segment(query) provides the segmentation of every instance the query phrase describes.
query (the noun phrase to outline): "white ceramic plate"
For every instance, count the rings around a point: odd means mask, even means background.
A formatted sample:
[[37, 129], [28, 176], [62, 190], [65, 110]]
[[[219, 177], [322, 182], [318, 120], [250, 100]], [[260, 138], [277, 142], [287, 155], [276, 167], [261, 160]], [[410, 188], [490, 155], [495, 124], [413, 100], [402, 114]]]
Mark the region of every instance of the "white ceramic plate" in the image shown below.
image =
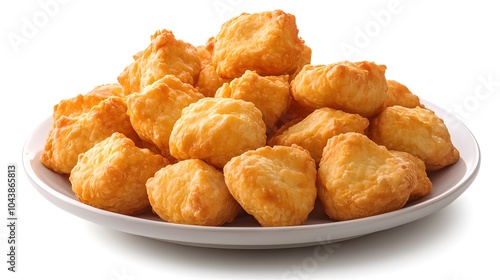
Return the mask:
[[249, 216], [238, 217], [233, 223], [220, 227], [211, 227], [173, 224], [162, 221], [155, 214], [147, 214], [139, 216], [128, 216], [97, 209], [79, 202], [73, 194], [67, 177], [53, 172], [42, 165], [39, 160], [47, 135], [51, 128], [51, 117], [40, 124], [26, 142], [23, 153], [23, 163], [26, 173], [35, 187], [44, 197], [57, 206], [66, 211], [87, 220], [109, 228], [128, 233], [175, 243], [204, 247], [251, 249], [299, 247], [345, 240], [405, 224], [427, 216], [450, 204], [466, 190], [476, 177], [480, 164], [480, 153], [478, 145], [472, 134], [458, 119], [432, 104], [425, 102], [426, 106], [435, 111], [437, 115], [444, 119], [450, 131], [453, 143], [461, 153], [461, 158], [457, 163], [439, 171], [428, 174], [434, 186], [432, 192], [425, 197], [396, 211], [366, 218], [342, 222], [330, 221], [318, 206], [312, 213], [305, 225], [288, 227], [261, 227]]

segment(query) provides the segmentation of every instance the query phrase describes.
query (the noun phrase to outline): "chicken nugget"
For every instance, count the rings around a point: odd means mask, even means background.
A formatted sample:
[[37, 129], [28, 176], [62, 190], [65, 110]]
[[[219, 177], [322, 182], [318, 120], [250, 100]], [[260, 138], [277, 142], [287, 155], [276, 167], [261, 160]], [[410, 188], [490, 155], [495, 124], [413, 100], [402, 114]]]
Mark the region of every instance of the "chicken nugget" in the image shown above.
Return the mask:
[[241, 77], [233, 79], [230, 83], [227, 83], [217, 90], [215, 97], [218, 98], [222, 97], [229, 98], [239, 99], [251, 102], [260, 110], [268, 132], [276, 130], [276, 125], [280, 117], [285, 113], [289, 106], [291, 101], [290, 88], [287, 75], [283, 76], [260, 76], [256, 71], [247, 70]]
[[218, 226], [233, 221], [238, 214], [241, 208], [229, 192], [225, 183], [223, 173], [214, 167], [199, 159], [188, 159], [165, 167], [158, 171], [153, 177], [148, 180], [146, 184], [149, 200], [154, 212], [162, 219], [168, 222], [186, 224], [209, 226]]
[[53, 123], [62, 116], [71, 117], [76, 117], [84, 113], [86, 113], [94, 106], [98, 105], [102, 101], [107, 98], [113, 96], [122, 96], [122, 87], [118, 84], [107, 84], [103, 85], [97, 86], [90, 91], [84, 95], [80, 94], [72, 98], [66, 99], [61, 101], [54, 106], [53, 117]]
[[121, 74], [117, 78], [122, 87], [125, 95], [135, 92], [140, 92], [143, 88], [168, 74], [174, 75], [183, 82], [194, 85], [201, 69], [199, 56], [196, 48], [192, 45], [181, 40], [177, 40], [171, 31], [165, 30], [161, 30], [152, 35], [150, 45], [143, 51], [134, 56], [135, 61], [125, 68]]
[[200, 93], [192, 86], [182, 82], [173, 75], [166, 75], [152, 84], [144, 88], [141, 92], [130, 94], [127, 98], [127, 102], [128, 108], [127, 113], [130, 117], [130, 121], [135, 130], [142, 139], [152, 144], [166, 157], [170, 156], [169, 149], [169, 139], [174, 124], [181, 115], [182, 109], [204, 97], [201, 93]]
[[232, 81], [229, 79], [221, 78], [217, 73], [214, 66], [212, 64], [208, 64], [201, 70], [197, 81], [195, 85], [199, 92], [201, 92], [204, 96], [209, 97], [214, 97], [217, 91], [223, 84]]
[[301, 121], [297, 123], [292, 122], [292, 124], [283, 126], [280, 130], [276, 132], [268, 142], [269, 146], [280, 145], [291, 146], [293, 143], [307, 149], [317, 164], [319, 164], [323, 150], [328, 140], [335, 135], [348, 132], [353, 132], [364, 133], [364, 130], [369, 126], [369, 120], [356, 114], [352, 114], [326, 107], [316, 110]]
[[315, 185], [316, 177], [316, 167], [314, 161], [306, 150], [298, 146], [268, 146], [246, 152], [233, 158], [224, 167], [224, 177], [229, 190], [245, 211], [251, 215], [263, 226], [290, 226], [303, 224], [314, 207], [317, 195], [317, 190]]
[[387, 83], [385, 77], [386, 66], [365, 61], [359, 62], [351, 62], [346, 61], [327, 65], [305, 65], [291, 83], [291, 90], [293, 98], [302, 106], [316, 109], [324, 107], [328, 107], [344, 111], [350, 113], [355, 113], [367, 118], [377, 115], [383, 108], [387, 95]]
[[169, 147], [171, 155], [179, 160], [188, 159], [202, 159], [218, 168], [222, 168], [231, 158], [240, 154], [248, 150], [254, 149], [266, 145], [266, 127], [262, 117], [262, 113], [250, 102], [228, 98], [213, 98], [205, 97], [183, 109], [181, 116], [174, 125], [169, 142]]
[[77, 163], [71, 172], [69, 179], [72, 186], [72, 190], [80, 202], [100, 209], [128, 215], [135, 215], [143, 213], [150, 208], [145, 182], [169, 162], [160, 155], [155, 155], [147, 149], [141, 149], [135, 146], [134, 142], [121, 133], [116, 132], [80, 155]]
[[382, 113], [372, 120], [368, 129], [368, 136], [377, 143], [385, 146], [389, 149], [407, 152], [422, 159], [426, 166], [426, 171], [434, 171], [457, 162], [460, 156], [459, 151], [454, 147], [448, 130], [444, 122], [431, 110], [419, 107], [409, 108], [397, 106], [386, 107]]
[[124, 100], [119, 97], [109, 97], [90, 109], [87, 113], [83, 113], [75, 117], [69, 117], [63, 116], [56, 120], [46, 140], [46, 143], [40, 159], [42, 164], [48, 168], [59, 173], [69, 174], [78, 161], [78, 155], [86, 151], [115, 132], [120, 132], [132, 139], [136, 144], [141, 142], [139, 137], [131, 125], [129, 117], [126, 112], [127, 108]]
[[427, 174], [425, 164], [421, 159], [408, 153], [404, 152], [391, 150], [391, 154], [392, 153], [408, 161], [412, 164], [416, 174], [416, 178], [417, 182], [415, 188], [411, 193], [408, 202], [412, 202], [421, 198], [429, 194], [432, 190], [432, 183]]
[[219, 76], [226, 78], [234, 78], [239, 77], [247, 70], [254, 70], [259, 74], [263, 76], [277, 76], [287, 74], [291, 74], [297, 69], [304, 47], [304, 42], [298, 35], [295, 16], [279, 10], [250, 14], [244, 13], [225, 22], [221, 27], [220, 32], [216, 35], [215, 40], [213, 54], [213, 62]]
[[387, 80], [388, 90], [387, 94], [387, 98], [385, 102], [385, 107], [389, 107], [391, 106], [398, 105], [409, 108], [413, 108], [418, 106], [423, 107], [425, 106], [420, 102], [420, 98], [416, 95], [411, 92], [406, 86], [396, 81], [392, 80]]
[[318, 196], [323, 204], [327, 214], [331, 219], [341, 221], [367, 217], [400, 209], [405, 205], [416, 185], [416, 176], [412, 164], [403, 158], [392, 153], [384, 147], [378, 145], [363, 134], [348, 132], [331, 138], [324, 149], [318, 170]]

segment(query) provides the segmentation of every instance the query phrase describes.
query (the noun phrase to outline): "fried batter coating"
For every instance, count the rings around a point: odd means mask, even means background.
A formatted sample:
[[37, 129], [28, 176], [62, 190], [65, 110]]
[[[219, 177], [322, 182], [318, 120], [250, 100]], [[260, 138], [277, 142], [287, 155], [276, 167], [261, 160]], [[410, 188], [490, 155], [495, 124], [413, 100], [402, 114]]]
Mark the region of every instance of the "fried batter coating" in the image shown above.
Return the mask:
[[306, 150], [298, 146], [268, 146], [246, 152], [232, 159], [224, 167], [224, 177], [229, 190], [233, 196], [240, 204], [246, 212], [253, 216], [262, 226], [290, 226], [303, 224], [314, 207], [317, 191], [315, 184], [316, 176], [316, 167], [314, 161]]
[[202, 159], [218, 168], [222, 168], [231, 158], [240, 154], [248, 150], [255, 149], [265, 145], [266, 141], [266, 126], [262, 119], [262, 115], [259, 109], [251, 102], [229, 98], [213, 98], [205, 97], [196, 102], [191, 104], [183, 110], [181, 116], [174, 125], [169, 142], [169, 146], [171, 155], [179, 160], [186, 159]]
[[76, 117], [84, 113], [86, 113], [93, 107], [97, 105], [102, 101], [107, 98], [111, 96], [122, 96], [122, 89], [120, 85], [116, 84], [107, 84], [105, 85], [101, 85], [94, 88], [89, 92], [84, 95], [80, 94], [72, 98], [66, 99], [61, 101], [54, 106], [53, 117], [53, 124], [57, 120], [62, 116], [71, 117]]
[[388, 89], [386, 102], [385, 103], [385, 107], [389, 107], [391, 106], [398, 105], [409, 108], [413, 108], [418, 106], [425, 107], [420, 101], [419, 97], [411, 92], [406, 86], [396, 81], [392, 80], [387, 80]]
[[143, 88], [168, 74], [174, 75], [183, 82], [194, 85], [201, 69], [199, 56], [196, 48], [192, 45], [181, 40], [177, 40], [171, 31], [165, 30], [161, 30], [151, 36], [151, 43], [145, 50], [140, 52], [134, 56], [135, 61], [124, 69], [124, 71], [117, 77], [118, 81], [122, 86], [125, 95], [135, 92], [140, 92]]
[[126, 113], [127, 107], [124, 100], [118, 97], [109, 97], [90, 109], [87, 113], [83, 113], [75, 117], [71, 117], [62, 116], [56, 120], [46, 140], [46, 143], [40, 159], [43, 165], [50, 169], [59, 173], [69, 174], [78, 161], [78, 155], [86, 151], [115, 132], [120, 132], [132, 139], [136, 144], [141, 142], [139, 137], [131, 125], [129, 117]]
[[365, 135], [353, 132], [349, 132], [332, 137], [325, 147], [318, 171], [318, 196], [325, 207], [325, 211], [331, 219], [341, 221], [367, 217], [400, 209], [404, 206], [415, 187], [416, 181], [416, 175], [412, 164], [403, 158], [392, 153], [384, 147], [376, 144]]
[[79, 156], [78, 162], [71, 172], [69, 179], [74, 193], [80, 202], [97, 208], [127, 215], [135, 215], [143, 213], [150, 208], [145, 182], [169, 162], [160, 155], [155, 155], [147, 149], [141, 149], [135, 146], [134, 142], [122, 134], [117, 132], [100, 142], [84, 153]]
[[268, 142], [269, 146], [280, 145], [291, 146], [293, 143], [307, 149], [317, 164], [319, 164], [323, 150], [326, 145], [328, 140], [335, 135], [348, 132], [353, 132], [364, 133], [364, 130], [369, 126], [369, 120], [356, 114], [352, 114], [330, 108], [325, 107], [316, 110], [301, 121], [297, 123], [293, 122], [282, 127]]
[[460, 158], [459, 151], [454, 147], [448, 130], [442, 119], [437, 116], [433, 111], [421, 107], [409, 108], [398, 106], [386, 107], [383, 112], [371, 121], [368, 134], [370, 138], [378, 144], [383, 145], [392, 150], [404, 151], [418, 157], [424, 161], [427, 171], [432, 171], [437, 170], [454, 163]]
[[417, 182], [415, 188], [411, 193], [408, 202], [411, 202], [419, 199], [429, 194], [432, 190], [432, 183], [427, 174], [425, 164], [421, 159], [408, 153], [399, 151], [390, 151], [395, 155], [403, 158], [411, 163], [416, 173], [416, 178]]
[[212, 166], [199, 159], [188, 159], [165, 167], [158, 171], [153, 177], [148, 180], [146, 184], [149, 200], [154, 212], [165, 221], [175, 223], [209, 226], [218, 226], [232, 221], [238, 214], [241, 208], [229, 192], [225, 183], [223, 173]]
[[195, 85], [198, 90], [206, 97], [214, 97], [217, 91], [223, 84], [232, 81], [229, 79], [221, 78], [217, 73], [214, 66], [212, 64], [208, 64], [201, 70], [197, 81]]
[[173, 75], [167, 75], [152, 84], [144, 88], [141, 92], [132, 94], [127, 97], [128, 113], [130, 117], [130, 121], [135, 130], [142, 139], [152, 144], [166, 157], [170, 156], [169, 149], [169, 139], [174, 124], [181, 115], [182, 109], [204, 97], [201, 93], [200, 93], [192, 86], [182, 82]]
[[387, 83], [385, 77], [386, 66], [365, 61], [359, 62], [351, 62], [346, 61], [327, 65], [305, 65], [295, 78], [291, 83], [291, 91], [294, 98], [298, 103], [305, 107], [316, 109], [324, 107], [328, 107], [344, 111], [350, 113], [355, 113], [367, 118], [377, 115], [383, 108], [387, 95]]
[[308, 46], [305, 43], [303, 46], [303, 50], [296, 69], [295, 69], [294, 73], [289, 76], [289, 82], [291, 82], [296, 76], [299, 73], [303, 66], [304, 66], [311, 63], [312, 55], [312, 49]]
[[233, 79], [230, 83], [226, 83], [222, 87], [218, 89], [215, 95], [216, 99], [221, 97], [239, 99], [251, 102], [262, 112], [262, 116], [268, 131], [275, 131], [277, 122], [281, 116], [285, 113], [289, 106], [291, 101], [290, 88], [288, 81], [288, 76], [260, 76], [256, 71], [247, 70], [241, 77]]
[[292, 74], [296, 69], [300, 61], [304, 46], [304, 42], [298, 35], [298, 30], [296, 24], [295, 16], [279, 10], [250, 14], [244, 13], [225, 22], [221, 27], [220, 32], [216, 35], [213, 54], [213, 62], [219, 76], [226, 78], [234, 78], [239, 77], [247, 70], [255, 70], [259, 75], [266, 76], [277, 76], [287, 74]]

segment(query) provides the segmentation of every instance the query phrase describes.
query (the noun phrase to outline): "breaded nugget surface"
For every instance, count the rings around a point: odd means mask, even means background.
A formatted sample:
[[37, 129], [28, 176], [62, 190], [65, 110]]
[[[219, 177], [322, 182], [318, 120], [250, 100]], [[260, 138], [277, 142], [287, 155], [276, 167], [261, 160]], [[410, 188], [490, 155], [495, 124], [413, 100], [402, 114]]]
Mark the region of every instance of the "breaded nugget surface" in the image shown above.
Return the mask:
[[222, 168], [231, 158], [240, 154], [248, 150], [252, 150], [265, 145], [266, 141], [266, 126], [262, 119], [262, 115], [259, 109], [251, 102], [229, 98], [213, 98], [205, 97], [196, 102], [191, 104], [183, 110], [181, 116], [174, 125], [169, 142], [169, 146], [171, 155], [179, 160], [188, 159], [202, 159], [218, 168]]
[[128, 108], [127, 112], [130, 117], [131, 124], [142, 139], [152, 144], [165, 156], [169, 156], [169, 139], [174, 124], [181, 115], [182, 109], [204, 97], [203, 95], [190, 85], [182, 82], [173, 75], [167, 75], [152, 84], [144, 88], [141, 92], [132, 94], [127, 97], [127, 102]]
[[144, 87], [153, 83], [157, 80], [168, 74], [174, 75], [182, 81], [189, 84], [194, 85], [201, 69], [199, 56], [196, 48], [192, 45], [181, 40], [177, 40], [171, 31], [165, 30], [160, 30], [151, 36], [151, 43], [145, 50], [140, 52], [134, 56], [135, 61], [124, 69], [124, 70], [117, 78], [123, 89], [125, 95], [135, 92], [140, 92]]
[[198, 79], [195, 85], [198, 90], [206, 97], [214, 97], [217, 91], [223, 84], [231, 81], [231, 79], [220, 78], [217, 73], [214, 66], [211, 64], [207, 64], [200, 72]]
[[239, 99], [251, 102], [260, 110], [268, 131], [275, 131], [276, 125], [280, 117], [285, 113], [289, 106], [291, 101], [290, 88], [288, 81], [288, 76], [261, 76], [254, 71], [247, 70], [241, 77], [233, 79], [230, 83], [227, 83], [217, 90], [215, 97], [217, 98], [221, 97]]
[[349, 132], [332, 137], [325, 147], [318, 171], [318, 195], [324, 205], [326, 214], [332, 219], [341, 221], [361, 218], [375, 215], [399, 209], [404, 206], [415, 187], [416, 175], [410, 163], [402, 158], [393, 154], [383, 146], [379, 146], [363, 134]]
[[161, 217], [164, 221], [175, 223], [209, 226], [216, 226], [231, 222], [237, 215], [241, 208], [229, 192], [225, 183], [223, 173], [212, 166], [201, 160], [195, 159], [188, 159], [165, 167], [160, 170], [151, 178], [147, 182], [146, 186], [150, 203], [155, 213]]
[[383, 112], [371, 121], [368, 134], [370, 138], [378, 144], [383, 145], [392, 150], [404, 151], [418, 157], [424, 161], [427, 171], [434, 171], [455, 163], [460, 157], [458, 150], [454, 147], [448, 130], [442, 119], [437, 116], [433, 111], [421, 107], [409, 108], [398, 106], [392, 106], [386, 108]]
[[411, 193], [408, 202], [414, 201], [419, 199], [429, 194], [432, 190], [432, 183], [427, 174], [425, 164], [421, 159], [408, 153], [399, 151], [395, 151], [391, 150], [391, 154], [392, 153], [406, 160], [411, 163], [414, 169], [416, 174], [416, 178], [417, 182], [415, 188]]
[[315, 184], [316, 176], [316, 169], [314, 161], [305, 149], [295, 145], [290, 147], [286, 146], [264, 147], [246, 152], [239, 156], [233, 158], [224, 168], [225, 181], [233, 197], [238, 201], [245, 211], [254, 217], [263, 226], [289, 226], [303, 224], [314, 207], [317, 191]]
[[300, 105], [314, 109], [328, 107], [344, 111], [350, 113], [354, 113], [369, 118], [379, 113], [383, 108], [387, 95], [387, 83], [385, 77], [386, 66], [365, 61], [359, 62], [351, 62], [346, 61], [327, 65], [305, 65], [295, 78], [291, 83], [291, 91], [294, 98]]
[[140, 144], [140, 139], [130, 123], [129, 117], [126, 113], [127, 107], [124, 100], [118, 97], [109, 97], [90, 109], [87, 113], [81, 114], [75, 117], [69, 117], [63, 116], [56, 120], [46, 140], [45, 146], [41, 156], [41, 161], [43, 165], [52, 170], [60, 173], [69, 174], [78, 161], [78, 155], [86, 151], [115, 132], [120, 132], [124, 134], [135, 142]]
[[319, 164], [323, 150], [328, 140], [335, 135], [347, 132], [353, 132], [364, 133], [364, 130], [369, 126], [369, 120], [356, 114], [352, 114], [326, 107], [316, 110], [301, 121], [290, 125], [286, 125], [275, 134], [268, 142], [269, 146], [280, 145], [290, 146], [296, 144], [308, 150], [311, 155], [317, 164]]
[[161, 156], [153, 154], [147, 149], [137, 148], [132, 140], [120, 133], [113, 133], [111, 136], [98, 143], [86, 152], [79, 156], [78, 162], [71, 172], [69, 179], [74, 193], [81, 202], [97, 208], [127, 215], [134, 215], [142, 213], [150, 208], [145, 184], [147, 180], [169, 162]]
[[261, 75], [266, 76], [276, 76], [286, 74], [292, 74], [298, 66], [303, 49], [304, 42], [299, 38], [296, 23], [295, 16], [279, 10], [250, 14], [244, 13], [225, 22], [221, 27], [220, 31], [215, 38], [213, 57], [213, 62], [217, 72], [222, 78], [235, 78], [240, 76], [247, 70], [254, 70]]
[[398, 105], [409, 108], [413, 108], [418, 106], [423, 107], [425, 106], [421, 103], [419, 97], [411, 92], [406, 86], [396, 81], [392, 80], [387, 80], [388, 89], [386, 102], [385, 103], [385, 107], [389, 107], [391, 106]]

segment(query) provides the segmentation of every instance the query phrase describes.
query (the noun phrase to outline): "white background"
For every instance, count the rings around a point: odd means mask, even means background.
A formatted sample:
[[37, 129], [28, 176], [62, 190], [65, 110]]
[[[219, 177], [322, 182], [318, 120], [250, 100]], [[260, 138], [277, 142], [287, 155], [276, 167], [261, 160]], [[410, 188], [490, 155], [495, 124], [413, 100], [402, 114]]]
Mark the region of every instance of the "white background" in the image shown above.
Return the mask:
[[[221, 0], [195, 1], [127, 1], [28, 0], [24, 1], [2, 1], [0, 5], [0, 71], [1, 171], [10, 163], [18, 164], [18, 273], [8, 273], [6, 261], [0, 265], [1, 279], [92, 279], [96, 280], [195, 279], [281, 279], [296, 267], [302, 270], [288, 279], [437, 279], [441, 280], [498, 279], [499, 226], [498, 143], [500, 92], [500, 44], [498, 38], [500, 23], [497, 6], [494, 1], [411, 1], [407, 0], [353, 1], [253, 1]], [[368, 60], [387, 65], [386, 77], [406, 84], [415, 94], [448, 110], [460, 118], [476, 137], [482, 152], [482, 166], [476, 180], [464, 194], [446, 208], [424, 219], [396, 228], [340, 243], [326, 259], [312, 263], [314, 247], [282, 250], [244, 251], [195, 248], [156, 241], [117, 232], [83, 220], [65, 212], [48, 202], [30, 185], [22, 168], [21, 155], [24, 142], [39, 123], [51, 115], [53, 106], [63, 99], [87, 92], [98, 84], [115, 82], [118, 75], [132, 60], [132, 55], [148, 45], [150, 35], [163, 28], [172, 30], [177, 38], [198, 45], [204, 44], [207, 38], [216, 34], [222, 22], [243, 12], [255, 12], [279, 8], [296, 15], [300, 35], [313, 50], [313, 64], [327, 64], [342, 60]], [[0, 259], [7, 260], [7, 228], [3, 221], [0, 230]], [[6, 218], [6, 178], [0, 186], [1, 216]]]

